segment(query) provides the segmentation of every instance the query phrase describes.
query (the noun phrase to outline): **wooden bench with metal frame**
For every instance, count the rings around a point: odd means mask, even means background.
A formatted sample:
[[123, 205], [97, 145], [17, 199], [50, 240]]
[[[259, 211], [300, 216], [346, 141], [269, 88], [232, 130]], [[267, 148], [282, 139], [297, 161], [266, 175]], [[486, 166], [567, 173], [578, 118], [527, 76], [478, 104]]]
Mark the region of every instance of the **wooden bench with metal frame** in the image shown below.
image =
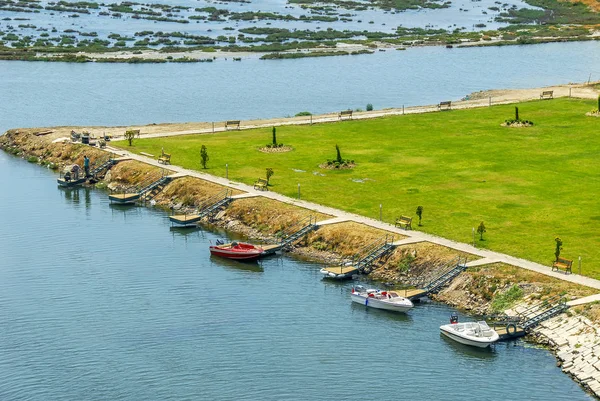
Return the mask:
[[439, 111], [444, 110], [451, 110], [451, 101], [443, 101], [439, 103], [437, 107]]
[[412, 231], [412, 217], [405, 216], [401, 216], [401, 217], [396, 219], [395, 225], [396, 227], [400, 226], [401, 228], [403, 225], [406, 230], [411, 229]]
[[254, 189], [263, 190], [261, 191], [267, 190], [268, 192], [268, 184], [267, 180], [262, 178], [258, 178], [258, 179], [254, 184]]
[[164, 164], [170, 164], [170, 162], [171, 154], [165, 153], [163, 152], [161, 156], [158, 158], [158, 162]]
[[540, 99], [553, 99], [553, 91], [543, 91], [540, 95]]
[[566, 274], [568, 274], [572, 273], [572, 265], [573, 261], [559, 257], [554, 263], [553, 261], [552, 270], [552, 271], [557, 270], [564, 270]]
[[339, 120], [341, 120], [345, 117], [350, 118], [348, 119], [352, 120], [353, 111], [351, 110], [343, 110], [345, 111], [340, 111], [338, 115]]
[[225, 129], [228, 130], [233, 129], [240, 130], [240, 125], [241, 121], [239, 120], [229, 120], [225, 122]]

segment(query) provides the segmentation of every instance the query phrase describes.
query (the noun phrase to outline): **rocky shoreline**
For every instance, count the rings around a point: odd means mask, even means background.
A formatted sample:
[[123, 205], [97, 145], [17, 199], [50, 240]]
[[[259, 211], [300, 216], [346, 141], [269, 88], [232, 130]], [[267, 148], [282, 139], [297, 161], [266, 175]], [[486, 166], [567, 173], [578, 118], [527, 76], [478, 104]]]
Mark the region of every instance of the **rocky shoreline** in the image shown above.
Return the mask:
[[[496, 312], [497, 301], [512, 288], [517, 288], [522, 295], [509, 307], [518, 308], [539, 297], [565, 293], [571, 299], [592, 295], [593, 290], [512, 266], [496, 264], [469, 268], [432, 298], [463, 310], [480, 315]], [[563, 370], [570, 375], [587, 390], [596, 395], [600, 394], [600, 332], [599, 319], [588, 319], [584, 313], [594, 318], [597, 305], [584, 309], [573, 309], [540, 325], [528, 339], [551, 347], [555, 352]], [[274, 242], [278, 232], [292, 223], [308, 216], [313, 212], [298, 207], [263, 198], [246, 198], [233, 201], [230, 206], [218, 213], [209, 223], [234, 233], [264, 242]], [[421, 242], [397, 247], [389, 257], [379, 261], [368, 278], [392, 288], [415, 286], [426, 275], [434, 274], [459, 256], [473, 261], [478, 257], [430, 243]], [[385, 235], [385, 231], [346, 222], [327, 225], [307, 235], [291, 249], [291, 254], [323, 263], [331, 263], [351, 255], [366, 243]], [[10, 131], [0, 137], [0, 148], [33, 163], [55, 168], [74, 163], [82, 164], [84, 153], [94, 162], [108, 156], [104, 151], [83, 145], [50, 142], [42, 137], [24, 132]], [[155, 199], [156, 205], [167, 210], [191, 211], [202, 201], [222, 189], [217, 185], [191, 176], [172, 181]], [[140, 182], [159, 171], [156, 167], [132, 160], [118, 163], [104, 178], [103, 185], [111, 189], [125, 188]], [[326, 220], [328, 216], [320, 215], [319, 220]]]

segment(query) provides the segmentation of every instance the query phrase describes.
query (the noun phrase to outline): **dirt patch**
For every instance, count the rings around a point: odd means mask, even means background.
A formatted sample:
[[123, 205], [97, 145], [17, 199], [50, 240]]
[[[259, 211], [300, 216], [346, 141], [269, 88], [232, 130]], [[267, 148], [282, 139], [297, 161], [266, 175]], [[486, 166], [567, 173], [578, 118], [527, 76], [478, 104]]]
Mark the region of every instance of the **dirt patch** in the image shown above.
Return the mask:
[[306, 219], [312, 216], [317, 221], [329, 219], [331, 216], [266, 198], [259, 197], [234, 200], [219, 218], [230, 228], [232, 220], [252, 228], [262, 236], [268, 236], [273, 235]]
[[294, 149], [290, 146], [280, 146], [278, 147], [267, 147], [259, 148], [259, 151], [265, 153], [284, 153], [292, 151]]
[[350, 163], [331, 163], [333, 164], [326, 163], [320, 164], [319, 167], [323, 169], [332, 170], [340, 170], [351, 169], [355, 167], [357, 165], [353, 162], [348, 162]]
[[390, 239], [393, 235], [395, 240], [406, 238], [400, 235], [377, 229], [353, 222], [340, 223], [322, 226], [318, 230], [307, 235], [300, 244], [305, 247], [310, 247], [318, 251], [334, 252], [341, 257], [350, 257], [366, 246], [388, 235]]
[[578, 285], [514, 266], [498, 263], [496, 264], [486, 265], [469, 269], [460, 275], [447, 287], [434, 297], [435, 299], [464, 310], [469, 310], [479, 314], [491, 313], [494, 298], [504, 293], [514, 286], [518, 286], [523, 291], [523, 297], [527, 297], [533, 301], [557, 295], [563, 295], [571, 299], [584, 297], [598, 292], [591, 288]]
[[501, 126], [505, 127], [514, 128], [522, 128], [534, 126], [532, 122], [524, 121], [516, 121], [514, 122], [506, 122], [501, 124]]

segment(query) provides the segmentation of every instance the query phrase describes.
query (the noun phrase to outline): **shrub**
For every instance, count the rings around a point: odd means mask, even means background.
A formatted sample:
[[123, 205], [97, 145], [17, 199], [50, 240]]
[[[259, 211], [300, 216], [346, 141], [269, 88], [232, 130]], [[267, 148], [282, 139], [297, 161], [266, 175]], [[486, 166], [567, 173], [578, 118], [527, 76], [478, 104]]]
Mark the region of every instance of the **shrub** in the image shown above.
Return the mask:
[[373, 105], [370, 103], [369, 102], [366, 106], [366, 111], [373, 111]]
[[510, 289], [505, 292], [494, 297], [491, 306], [494, 311], [503, 311], [509, 308], [518, 300], [523, 297], [523, 292], [521, 288], [517, 285], [513, 285]]
[[38, 162], [38, 158], [35, 156], [31, 156], [27, 158], [27, 161], [31, 163], [36, 163]]
[[303, 111], [301, 112], [300, 112], [295, 115], [296, 117], [305, 116], [311, 116], [312, 114], [311, 112], [307, 111]]

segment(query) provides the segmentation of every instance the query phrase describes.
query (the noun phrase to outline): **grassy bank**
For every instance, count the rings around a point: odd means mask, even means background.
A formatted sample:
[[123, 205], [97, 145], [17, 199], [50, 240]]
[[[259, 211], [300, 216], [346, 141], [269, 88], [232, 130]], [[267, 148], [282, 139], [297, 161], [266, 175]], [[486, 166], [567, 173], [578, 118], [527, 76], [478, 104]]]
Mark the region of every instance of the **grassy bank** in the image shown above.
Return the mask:
[[[384, 221], [392, 222], [401, 214], [414, 215], [417, 206], [423, 206], [423, 226], [418, 229], [463, 242], [472, 242], [472, 229], [484, 220], [487, 230], [482, 241], [476, 240], [477, 245], [547, 264], [552, 261], [556, 236], [564, 241], [562, 256], [574, 259], [581, 255], [583, 259], [582, 274], [600, 278], [600, 241], [595, 234], [600, 227], [600, 215], [597, 211], [595, 197], [600, 187], [594, 172], [599, 168], [595, 153], [599, 145], [596, 120], [584, 115], [596, 105], [593, 101], [558, 99], [520, 104], [520, 117], [536, 123], [532, 128], [506, 128], [499, 125], [514, 116], [514, 106], [497, 106], [479, 109], [382, 118], [377, 120], [355, 121], [308, 126], [279, 127], [277, 140], [295, 149], [287, 153], [262, 153], [257, 149], [271, 141], [271, 129], [263, 129], [207, 135], [135, 140], [131, 149], [124, 143], [116, 144], [135, 152], [159, 153], [162, 147], [172, 155], [173, 162], [186, 168], [201, 169], [199, 152], [201, 145], [206, 145], [210, 156], [207, 172], [219, 176], [225, 176], [225, 163], [229, 165], [229, 179], [251, 184], [259, 177], [264, 177], [266, 167], [275, 169], [270, 189], [295, 198], [300, 183], [302, 198], [371, 217], [378, 217], [381, 203]], [[357, 166], [350, 170], [328, 170], [319, 168], [319, 164], [335, 158], [335, 144], [340, 145], [343, 157], [354, 160]]]

